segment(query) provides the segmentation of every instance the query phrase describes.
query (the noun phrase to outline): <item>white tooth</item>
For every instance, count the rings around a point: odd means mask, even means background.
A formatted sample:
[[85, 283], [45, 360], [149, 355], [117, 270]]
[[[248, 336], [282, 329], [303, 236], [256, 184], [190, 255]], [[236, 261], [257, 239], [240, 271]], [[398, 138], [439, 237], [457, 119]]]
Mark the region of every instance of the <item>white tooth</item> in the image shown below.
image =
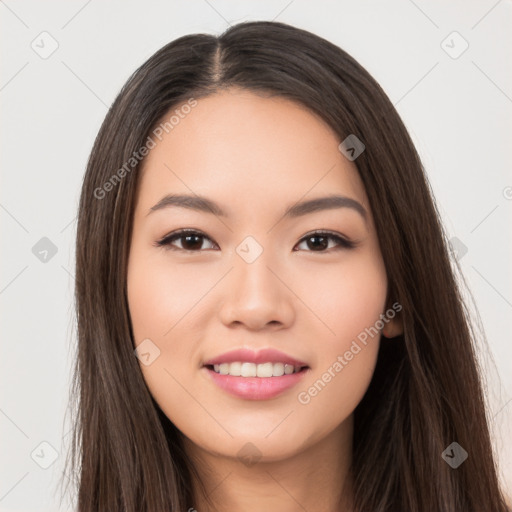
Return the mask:
[[241, 376], [244, 377], [256, 377], [256, 364], [252, 363], [244, 362], [241, 366]]
[[294, 367], [293, 365], [285, 364], [284, 367], [284, 373], [288, 375], [288, 374], [292, 374], [294, 371]]
[[241, 367], [242, 363], [240, 362], [232, 362], [230, 365], [229, 374], [233, 376], [241, 376]]
[[272, 377], [273, 373], [273, 364], [269, 362], [269, 363], [258, 364], [256, 368], [256, 372], [257, 377]]
[[284, 364], [282, 363], [274, 363], [273, 366], [272, 372], [273, 376], [280, 376], [284, 375]]
[[213, 367], [214, 371], [222, 375], [226, 375], [248, 377], [257, 377], [261, 378], [278, 377], [285, 374], [287, 375], [301, 371], [302, 366], [294, 366], [290, 364], [280, 363], [273, 363], [269, 362], [260, 364], [245, 362], [233, 362], [229, 363], [214, 364]]

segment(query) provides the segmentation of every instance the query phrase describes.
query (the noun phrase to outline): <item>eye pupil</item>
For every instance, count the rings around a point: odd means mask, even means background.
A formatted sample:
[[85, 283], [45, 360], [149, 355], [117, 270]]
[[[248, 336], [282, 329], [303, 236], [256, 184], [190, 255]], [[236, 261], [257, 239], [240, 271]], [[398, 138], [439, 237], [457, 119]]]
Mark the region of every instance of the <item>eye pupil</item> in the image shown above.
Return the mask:
[[[200, 235], [195, 234], [191, 234], [189, 235], [182, 235], [182, 240], [185, 240], [184, 241], [183, 245], [184, 249], [189, 250], [200, 249], [202, 245], [202, 236]], [[190, 243], [190, 239], [195, 239], [195, 244], [194, 242]], [[192, 245], [192, 247], [189, 246]], [[199, 244], [198, 242], [199, 239]]]
[[[321, 235], [313, 235], [309, 237], [308, 238], [308, 247], [311, 248], [315, 248], [326, 249], [328, 246], [328, 237]], [[315, 239], [317, 240], [320, 239], [323, 241], [319, 244], [315, 243], [310, 244], [309, 242]]]

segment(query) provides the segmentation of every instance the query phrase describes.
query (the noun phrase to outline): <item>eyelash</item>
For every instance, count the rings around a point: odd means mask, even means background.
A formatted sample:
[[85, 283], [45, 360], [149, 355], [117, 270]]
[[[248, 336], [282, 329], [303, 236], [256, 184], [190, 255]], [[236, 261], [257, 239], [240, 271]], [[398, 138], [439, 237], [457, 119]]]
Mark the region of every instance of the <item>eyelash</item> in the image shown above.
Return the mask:
[[[154, 245], [169, 250], [179, 251], [187, 253], [195, 253], [202, 252], [202, 250], [190, 250], [172, 246], [171, 243], [188, 235], [197, 235], [204, 239], [212, 241], [210, 238], [203, 233], [199, 231], [191, 229], [183, 229], [169, 234], [155, 243]], [[306, 234], [299, 242], [299, 244], [314, 236], [323, 236], [329, 239], [334, 240], [339, 244], [337, 247], [319, 251], [314, 251], [310, 250], [305, 252], [311, 252], [326, 253], [335, 250], [350, 249], [354, 248], [358, 245], [357, 243], [346, 239], [333, 232], [322, 230]]]

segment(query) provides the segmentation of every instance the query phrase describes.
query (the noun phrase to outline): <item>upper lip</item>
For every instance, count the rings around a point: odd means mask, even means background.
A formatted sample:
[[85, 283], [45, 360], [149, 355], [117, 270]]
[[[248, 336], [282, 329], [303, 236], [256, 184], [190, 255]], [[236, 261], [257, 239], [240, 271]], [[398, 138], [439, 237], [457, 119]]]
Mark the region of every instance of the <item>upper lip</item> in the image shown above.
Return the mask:
[[249, 362], [257, 364], [265, 363], [269, 362], [274, 363], [281, 363], [304, 367], [309, 365], [282, 352], [271, 348], [259, 350], [258, 352], [244, 348], [230, 351], [215, 357], [204, 362], [204, 366], [226, 363], [239, 362]]

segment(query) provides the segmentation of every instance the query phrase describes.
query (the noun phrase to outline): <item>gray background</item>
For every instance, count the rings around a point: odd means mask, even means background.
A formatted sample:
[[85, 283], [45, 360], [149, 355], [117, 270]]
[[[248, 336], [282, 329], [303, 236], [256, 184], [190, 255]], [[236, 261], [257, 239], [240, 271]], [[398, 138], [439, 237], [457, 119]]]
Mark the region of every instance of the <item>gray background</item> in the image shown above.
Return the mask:
[[2, 109], [0, 215], [2, 235], [0, 294], [2, 341], [0, 415], [0, 511], [36, 511], [72, 510], [66, 501], [59, 505], [58, 483], [65, 460], [70, 423], [66, 411], [75, 337], [73, 311], [74, 241], [77, 203], [86, 161], [95, 136], [111, 102], [129, 75], [161, 46], [182, 35], [195, 32], [220, 33], [230, 24], [246, 20], [276, 20], [299, 26], [333, 41], [354, 56], [380, 83], [397, 108], [417, 145], [439, 204], [441, 214], [486, 330], [489, 346], [483, 346], [481, 356], [488, 380], [489, 411], [502, 478], [512, 492], [512, 394], [510, 321], [512, 316], [511, 247], [512, 187], [510, 141], [512, 118], [512, 50], [511, 37], [512, 6], [510, 1], [316, 1], [120, 1], [31, 1], [0, 0], [1, 46], [0, 100]]

